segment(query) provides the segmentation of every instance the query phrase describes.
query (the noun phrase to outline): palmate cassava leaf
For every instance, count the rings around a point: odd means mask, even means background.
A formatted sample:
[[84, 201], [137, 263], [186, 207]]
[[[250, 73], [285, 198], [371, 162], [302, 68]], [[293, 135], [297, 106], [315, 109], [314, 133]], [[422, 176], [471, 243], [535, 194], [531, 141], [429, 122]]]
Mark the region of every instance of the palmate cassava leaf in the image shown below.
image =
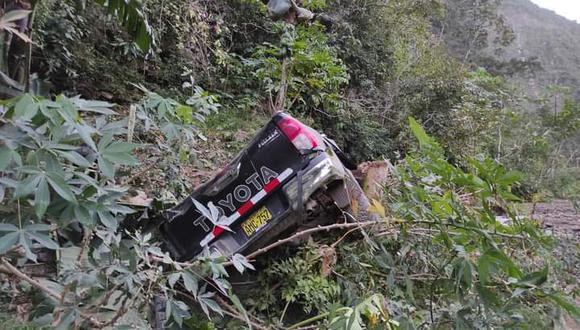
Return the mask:
[[13, 119], [20, 119], [29, 120], [33, 118], [38, 112], [40, 108], [36, 100], [29, 94], [26, 94], [21, 97], [15, 105], [14, 108]]
[[181, 273], [172, 273], [167, 277], [167, 281], [171, 289], [172, 288], [173, 288], [181, 276]]
[[73, 150], [66, 151], [62, 150], [55, 150], [59, 155], [74, 164], [78, 166], [83, 168], [90, 167], [92, 164], [84, 157], [77, 152]]
[[102, 137], [97, 146], [99, 167], [105, 176], [113, 177], [115, 173], [115, 165], [134, 165], [138, 164], [138, 160], [132, 155], [133, 150], [139, 145], [133, 143], [118, 141], [113, 141], [113, 133], [108, 133]]
[[246, 259], [246, 257], [240, 254], [234, 254], [232, 257], [232, 262], [234, 266], [239, 273], [243, 274], [246, 268], [247, 269], [255, 270], [254, 266]]
[[51, 186], [57, 194], [66, 200], [70, 202], [76, 202], [76, 199], [74, 193], [64, 179], [57, 173], [53, 172], [49, 172], [46, 177]]
[[205, 292], [205, 293], [198, 295], [198, 301], [204, 313], [209, 316], [209, 311], [210, 309], [215, 312], [223, 316], [223, 311], [213, 298], [216, 294], [212, 292]]
[[50, 193], [48, 184], [46, 178], [43, 177], [41, 180], [35, 193], [34, 203], [36, 214], [39, 219], [43, 217], [50, 203]]
[[2, 236], [0, 236], [0, 255], [2, 255], [11, 250], [18, 241], [19, 237], [20, 236], [18, 231], [12, 231], [7, 234]]
[[103, 101], [90, 100], [82, 99], [79, 95], [70, 99], [78, 108], [79, 110], [87, 112], [92, 112], [107, 115], [116, 115], [117, 113], [112, 110], [113, 104]]
[[1, 147], [0, 150], [0, 171], [3, 171], [7, 169], [11, 164], [22, 165], [22, 159], [19, 153], [15, 150], [11, 149], [7, 147]]
[[36, 256], [32, 251], [32, 243], [35, 242], [48, 249], [58, 249], [59, 245], [46, 234], [50, 232], [50, 226], [43, 224], [31, 224], [21, 229], [12, 224], [6, 223], [0, 223], [0, 233], [7, 233], [0, 236], [0, 255], [4, 254], [13, 248], [17, 245], [23, 248], [27, 258], [33, 261], [36, 261]]
[[195, 297], [199, 296], [198, 295], [199, 283], [197, 276], [190, 272], [190, 271], [186, 271], [182, 273], [183, 282], [186, 289], [188, 291]]
[[30, 239], [31, 239], [42, 245], [44, 247], [55, 250], [59, 248], [59, 245], [46, 234], [44, 234], [49, 232], [50, 228], [49, 226], [40, 224], [33, 224], [25, 227], [24, 230]]
[[181, 328], [184, 318], [190, 317], [189, 307], [182, 301], [171, 298], [168, 298], [166, 306], [166, 311], [168, 318], [170, 315]]

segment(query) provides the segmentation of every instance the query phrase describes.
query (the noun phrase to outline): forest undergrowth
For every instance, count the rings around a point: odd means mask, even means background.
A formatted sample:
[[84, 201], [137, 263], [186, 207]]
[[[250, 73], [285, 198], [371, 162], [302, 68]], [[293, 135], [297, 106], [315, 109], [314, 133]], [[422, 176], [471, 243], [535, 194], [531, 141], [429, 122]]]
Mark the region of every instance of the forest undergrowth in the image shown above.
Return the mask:
[[[0, 27], [2, 37], [0, 123], [0, 321], [24, 328], [152, 328], [151, 302], [164, 295], [165, 327], [193, 329], [531, 329], [577, 327], [580, 262], [577, 233], [553, 234], [522, 210], [522, 201], [533, 205], [559, 197], [578, 205], [580, 182], [577, 149], [580, 136], [580, 104], [566, 87], [552, 85], [541, 99], [530, 99], [493, 68], [477, 66], [478, 50], [509, 44], [512, 37], [494, 1], [362, 1], [297, 0], [309, 22], [276, 15], [272, 8], [257, 0], [200, 1], [90, 1], [48, 0], [40, 2], [8, 1], [29, 6], [18, 9], [2, 8]], [[394, 168], [369, 209], [381, 220], [353, 223], [338, 222], [301, 234], [270, 246], [258, 254], [215, 259], [205, 255], [188, 262], [177, 262], [167, 253], [156, 235], [133, 228], [134, 221], [153, 221], [156, 213], [179, 202], [228, 162], [280, 108], [335, 139], [355, 162], [389, 159]], [[471, 10], [479, 13], [476, 20], [449, 20]]]

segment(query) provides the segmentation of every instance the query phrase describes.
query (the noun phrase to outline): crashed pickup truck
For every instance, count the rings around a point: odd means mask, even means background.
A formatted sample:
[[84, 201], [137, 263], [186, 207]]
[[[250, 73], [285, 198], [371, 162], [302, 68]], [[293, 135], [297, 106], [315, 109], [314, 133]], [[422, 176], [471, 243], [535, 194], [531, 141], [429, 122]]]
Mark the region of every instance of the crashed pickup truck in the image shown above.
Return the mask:
[[[276, 113], [259, 133], [219, 174], [197, 189], [180, 204], [164, 213], [160, 230], [167, 247], [174, 257], [183, 261], [192, 259], [204, 251], [213, 256], [229, 256], [236, 253], [249, 253], [282, 236], [305, 227], [336, 221], [355, 221], [365, 216], [368, 202], [360, 187], [349, 170], [353, 165], [343, 154], [333, 141], [286, 113]], [[361, 210], [353, 215], [353, 210]]]

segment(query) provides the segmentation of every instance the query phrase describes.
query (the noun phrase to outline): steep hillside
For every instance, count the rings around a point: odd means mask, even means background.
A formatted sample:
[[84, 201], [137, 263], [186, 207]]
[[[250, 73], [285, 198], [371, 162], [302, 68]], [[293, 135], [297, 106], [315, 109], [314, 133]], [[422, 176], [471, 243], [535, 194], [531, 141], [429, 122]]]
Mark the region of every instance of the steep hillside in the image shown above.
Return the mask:
[[552, 84], [557, 84], [571, 87], [575, 96], [580, 98], [580, 24], [566, 19], [549, 10], [541, 8], [528, 0], [504, 0], [499, 10], [513, 30], [515, 37], [514, 41], [500, 54], [500, 58], [513, 63], [526, 59], [536, 59], [541, 68], [535, 68], [532, 73], [523, 71], [513, 73], [515, 78], [527, 87], [529, 96], [539, 96], [543, 87]]

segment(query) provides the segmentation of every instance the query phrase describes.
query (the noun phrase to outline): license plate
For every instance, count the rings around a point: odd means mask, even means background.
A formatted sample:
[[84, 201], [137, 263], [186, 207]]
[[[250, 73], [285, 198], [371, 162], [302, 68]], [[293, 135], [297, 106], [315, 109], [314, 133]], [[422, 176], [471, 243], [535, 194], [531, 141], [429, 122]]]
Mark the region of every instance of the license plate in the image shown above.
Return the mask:
[[248, 237], [255, 233], [259, 229], [267, 223], [272, 217], [270, 212], [265, 206], [255, 213], [242, 224], [242, 228], [245, 233]]

